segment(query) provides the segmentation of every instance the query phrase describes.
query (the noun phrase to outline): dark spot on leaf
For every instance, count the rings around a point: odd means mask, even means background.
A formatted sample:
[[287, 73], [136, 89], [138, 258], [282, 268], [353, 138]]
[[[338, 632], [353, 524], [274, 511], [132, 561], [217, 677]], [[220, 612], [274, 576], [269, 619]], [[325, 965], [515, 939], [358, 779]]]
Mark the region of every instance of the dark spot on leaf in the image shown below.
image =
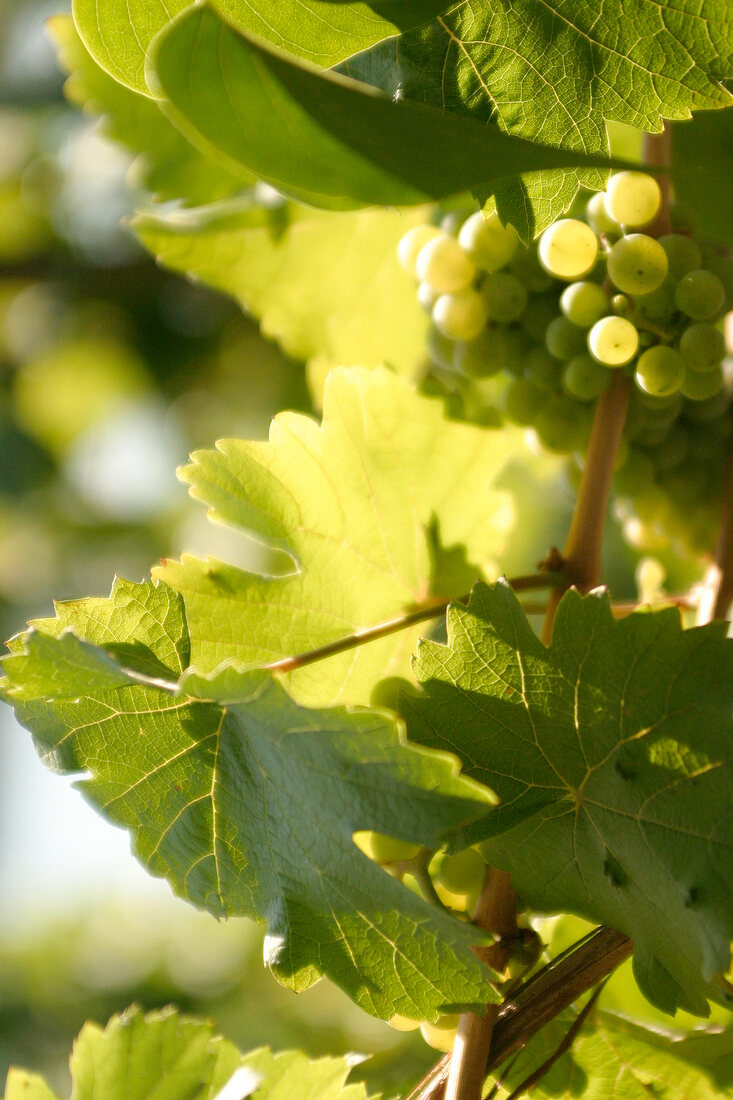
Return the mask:
[[623, 780], [630, 780], [634, 779], [636, 774], [634, 770], [620, 760], [615, 761], [615, 769]]
[[699, 900], [699, 891], [697, 887], [692, 887], [688, 889], [684, 904], [687, 909], [691, 907]]
[[607, 853], [606, 857], [603, 864], [603, 873], [608, 876], [614, 886], [619, 887], [625, 886], [628, 881], [628, 876], [625, 870], [611, 853]]

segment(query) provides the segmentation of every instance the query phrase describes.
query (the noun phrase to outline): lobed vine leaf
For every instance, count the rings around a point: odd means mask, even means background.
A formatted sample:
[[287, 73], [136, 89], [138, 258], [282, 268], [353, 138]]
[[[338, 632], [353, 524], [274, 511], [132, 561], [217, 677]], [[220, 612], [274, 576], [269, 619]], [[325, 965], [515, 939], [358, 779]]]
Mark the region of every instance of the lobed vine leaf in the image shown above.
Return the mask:
[[708, 999], [726, 999], [722, 976], [728, 968], [733, 927], [733, 819], [730, 812], [733, 682], [733, 642], [726, 640], [724, 623], [683, 631], [675, 608], [613, 620], [607, 595], [566, 593], [557, 612], [551, 645], [546, 648], [537, 640], [509, 587], [501, 583], [494, 587], [478, 586], [468, 607], [457, 606], [450, 612], [448, 646], [425, 642], [419, 647], [414, 669], [425, 692], [404, 702], [412, 739], [459, 754], [467, 773], [495, 789], [501, 805], [466, 833], [471, 842], [484, 838], [488, 857], [511, 872], [517, 890], [530, 907], [544, 911], [569, 911], [616, 927], [634, 940], [634, 973], [646, 997], [668, 1013], [679, 1007], [706, 1016]]
[[[513, 134], [543, 143], [598, 154], [609, 149], [604, 120], [614, 120], [652, 132], [661, 130], [664, 119], [688, 119], [691, 111], [728, 106], [733, 100], [720, 82], [733, 75], [733, 29], [725, 0], [660, 4], [650, 0], [609, 0], [601, 6], [583, 0], [519, 0], [508, 5], [504, 0], [466, 0], [426, 25], [349, 60], [343, 71], [399, 96], [447, 111], [494, 123]], [[536, 235], [567, 209], [580, 183], [597, 188], [603, 185], [599, 177], [556, 172], [519, 175], [504, 181], [487, 207], [496, 206], [503, 220], [513, 223], [524, 238]], [[487, 191], [478, 191], [480, 200], [486, 203]]]
[[[376, 3], [361, 0], [217, 0], [216, 6], [235, 25], [317, 65], [328, 67], [382, 40], [418, 26], [451, 6], [449, 0], [380, 0]], [[177, 14], [191, 6], [191, 0], [170, 0], [165, 4], [157, 0], [73, 0], [73, 14], [83, 40], [97, 63], [118, 81], [143, 94], [149, 94], [144, 74], [145, 54], [152, 39]]]
[[454, 759], [403, 743], [396, 720], [383, 711], [338, 708], [310, 710], [296, 704], [269, 673], [224, 667], [207, 678], [185, 666], [191, 648], [182, 598], [167, 586], [116, 581], [110, 598], [59, 603], [57, 619], [40, 621], [31, 632], [13, 643], [14, 654], [5, 660], [6, 698], [15, 705], [19, 720], [32, 731], [41, 757], [64, 771], [87, 773], [78, 786], [108, 819], [131, 830], [135, 852], [152, 874], [166, 877], [177, 894], [218, 916], [247, 916], [266, 922], [265, 958], [280, 982], [301, 991], [326, 974], [371, 1014], [388, 1017], [396, 1013], [429, 1019], [444, 1005], [481, 1003], [496, 996], [488, 982], [489, 973], [470, 949], [483, 933], [422, 900], [364, 856], [352, 842], [352, 833], [367, 828], [436, 849], [448, 834], [484, 813], [490, 796], [480, 786], [457, 775]]
[[[269, 443], [221, 440], [216, 450], [195, 452], [192, 464], [180, 471], [193, 496], [207, 505], [211, 518], [248, 532], [292, 558], [294, 571], [284, 576], [262, 577], [212, 559], [199, 560], [186, 555], [153, 571], [183, 595], [191, 634], [191, 664], [208, 672], [227, 659], [254, 665], [301, 653], [405, 612], [433, 596], [459, 595], [470, 587], [483, 565], [501, 552], [512, 517], [511, 497], [493, 486], [512, 454], [503, 435], [447, 419], [441, 402], [418, 395], [409, 384], [386, 370], [333, 370], [326, 385], [322, 426], [301, 414], [281, 413], [272, 423]], [[376, 683], [386, 676], [409, 675], [409, 657], [421, 629], [417, 626], [303, 668], [290, 675], [288, 687], [302, 703], [367, 702]], [[459, 548], [461, 554], [443, 554], [442, 550]]]
[[423, 364], [428, 320], [416, 301], [414, 282], [397, 262], [397, 246], [402, 234], [427, 215], [424, 208], [413, 211], [375, 210], [331, 214], [291, 203], [279, 210], [275, 226], [271, 215], [243, 199], [238, 204], [224, 203], [186, 214], [149, 212], [137, 216], [132, 224], [140, 240], [163, 264], [235, 296], [243, 307], [261, 321], [263, 334], [276, 340], [287, 354], [308, 361], [309, 374], [318, 378], [317, 403], [322, 399], [322, 377], [332, 365], [375, 367], [386, 362], [406, 377], [416, 377]]
[[192, 205], [210, 202], [236, 194], [255, 181], [253, 176], [240, 168], [227, 167], [221, 157], [213, 159], [191, 145], [163, 114], [157, 102], [120, 84], [97, 64], [81, 40], [71, 17], [62, 15], [50, 18], [47, 25], [57, 50], [60, 65], [69, 76], [64, 86], [65, 95], [70, 102], [88, 112], [102, 115], [104, 133], [136, 154], [133, 170], [136, 180], [161, 200], [180, 199]]
[[287, 193], [322, 206], [347, 203], [405, 205], [430, 201], [480, 185], [490, 195], [506, 176], [542, 168], [609, 165], [608, 158], [573, 148], [546, 146], [511, 135], [496, 125], [406, 101], [396, 102], [367, 85], [316, 70], [276, 52], [239, 32], [209, 7], [199, 6], [183, 13], [159, 35], [148, 56], [148, 84], [166, 100], [164, 107], [178, 127], [205, 149], [212, 148]]
[[[86, 1023], [74, 1045], [70, 1061], [73, 1100], [162, 1100], [268, 1100], [277, 1096], [288, 1096], [298, 1100], [318, 1095], [319, 1100], [367, 1100], [363, 1084], [345, 1084], [350, 1069], [348, 1059], [326, 1057], [311, 1061], [301, 1052], [285, 1052], [276, 1055], [264, 1048], [242, 1055], [232, 1043], [215, 1034], [210, 1022], [181, 1015], [171, 1007], [144, 1014], [136, 1005], [111, 1019], [104, 1030], [94, 1023]], [[41, 1078], [11, 1068], [6, 1085], [5, 1100], [58, 1100]]]

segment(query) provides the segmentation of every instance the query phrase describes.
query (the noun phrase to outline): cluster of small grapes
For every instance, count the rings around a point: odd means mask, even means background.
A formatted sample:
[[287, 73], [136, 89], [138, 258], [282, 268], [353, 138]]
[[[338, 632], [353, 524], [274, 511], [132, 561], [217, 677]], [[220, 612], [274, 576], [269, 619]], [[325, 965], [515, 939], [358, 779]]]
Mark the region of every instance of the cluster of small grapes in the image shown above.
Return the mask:
[[[617, 491], [632, 500], [621, 514], [631, 542], [651, 549], [677, 503], [684, 498], [678, 525], [683, 538], [689, 526], [689, 503], [719, 497], [720, 464], [711, 483], [711, 457], [727, 444], [730, 397], [722, 369], [725, 343], [720, 320], [733, 305], [733, 266], [723, 256], [703, 253], [695, 241], [680, 232], [654, 237], [635, 231], [657, 218], [662, 196], [656, 180], [645, 172], [625, 171], [612, 176], [606, 192], [592, 195], [581, 218], [563, 218], [546, 230], [535, 247], [523, 248], [512, 226], [503, 226], [496, 214], [448, 215], [439, 226], [415, 226], [401, 240], [398, 251], [402, 266], [419, 281], [418, 298], [434, 322], [428, 345], [435, 367], [480, 388], [502, 372], [507, 379], [498, 399], [502, 416], [533, 431], [543, 448], [553, 453], [582, 455], [592, 420], [593, 403], [610, 384], [614, 370], [622, 369], [635, 380], [617, 479]], [[708, 519], [701, 515], [698, 543], [708, 540]]]
[[[485, 878], [486, 863], [479, 849], [472, 847], [453, 855], [440, 852], [434, 853], [425, 867], [432, 889], [442, 904], [458, 914], [470, 914], [474, 909]], [[362, 831], [354, 834], [354, 841], [363, 853], [400, 878], [404, 885], [417, 894], [424, 895], [424, 890], [413, 872], [416, 861], [420, 862], [424, 853], [420, 846], [370, 831]], [[425, 1041], [436, 1050], [445, 1051], [452, 1049], [459, 1016], [446, 1013], [435, 1022], [419, 1021], [401, 1016], [394, 1017], [389, 1022], [392, 1027], [401, 1031], [420, 1030]]]

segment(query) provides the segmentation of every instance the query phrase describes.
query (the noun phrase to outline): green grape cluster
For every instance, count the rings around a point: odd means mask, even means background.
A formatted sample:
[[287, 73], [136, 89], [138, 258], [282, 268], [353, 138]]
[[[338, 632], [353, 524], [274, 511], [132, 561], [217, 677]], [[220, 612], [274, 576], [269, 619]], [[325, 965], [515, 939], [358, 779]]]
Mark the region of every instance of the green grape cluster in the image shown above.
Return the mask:
[[612, 175], [606, 192], [593, 194], [579, 217], [560, 218], [531, 247], [523, 247], [513, 227], [503, 225], [496, 213], [450, 214], [439, 224], [411, 228], [399, 244], [400, 263], [419, 282], [418, 299], [433, 321], [428, 343], [433, 379], [454, 380], [464, 399], [473, 392], [474, 417], [497, 425], [504, 419], [531, 431], [535, 440], [550, 453], [572, 455], [571, 474], [579, 471], [592, 420], [594, 403], [610, 384], [614, 370], [623, 370], [634, 382], [627, 426], [617, 468], [618, 507], [628, 539], [643, 550], [657, 548], [663, 527], [696, 549], [707, 548], [710, 536], [709, 512], [720, 493], [720, 468], [710, 460], [726, 447], [730, 398], [723, 371], [725, 348], [721, 319], [733, 305], [733, 264], [714, 252], [705, 253], [690, 236], [675, 232], [656, 237], [640, 231], [659, 215], [662, 193], [654, 177], [635, 170]]

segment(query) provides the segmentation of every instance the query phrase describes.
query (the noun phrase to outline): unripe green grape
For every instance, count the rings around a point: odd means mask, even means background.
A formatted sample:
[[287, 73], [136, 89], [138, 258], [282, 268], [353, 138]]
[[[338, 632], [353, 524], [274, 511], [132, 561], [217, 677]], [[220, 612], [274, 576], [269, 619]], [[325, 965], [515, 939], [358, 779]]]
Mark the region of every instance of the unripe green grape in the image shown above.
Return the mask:
[[680, 390], [685, 377], [685, 368], [683, 359], [675, 349], [662, 345], [657, 345], [644, 352], [639, 358], [636, 370], [636, 381], [640, 388], [650, 394], [664, 396], [672, 394]]
[[491, 377], [501, 370], [518, 373], [522, 365], [522, 355], [526, 339], [521, 330], [496, 325], [487, 327], [474, 339], [469, 342], [460, 342], [456, 344], [453, 359], [454, 367], [471, 377], [481, 378]]
[[419, 252], [416, 263], [416, 272], [420, 281], [427, 283], [438, 293], [453, 293], [467, 287], [471, 282], [475, 274], [475, 267], [459, 243], [453, 237], [440, 233], [427, 242]]
[[385, 863], [400, 862], [414, 858], [421, 849], [420, 845], [404, 841], [369, 830], [363, 830], [354, 833], [352, 838], [356, 846], [373, 861], [381, 864]]
[[657, 342], [657, 337], [650, 331], [642, 329], [639, 333], [639, 346], [642, 350]]
[[530, 381], [524, 378], [514, 378], [505, 391], [503, 397], [503, 407], [506, 415], [512, 422], [521, 426], [529, 426], [534, 423], [540, 410], [547, 400], [547, 395]]
[[545, 336], [545, 344], [548, 351], [557, 358], [563, 360], [571, 358], [585, 350], [586, 338], [585, 330], [573, 324], [564, 316], [554, 318], [548, 326]]
[[640, 295], [635, 298], [635, 308], [639, 317], [656, 325], [663, 326], [670, 325], [677, 315], [677, 308], [675, 300], [676, 282], [673, 277], [668, 275], [657, 289], [648, 294]]
[[446, 213], [440, 221], [440, 230], [444, 233], [456, 238], [467, 216], [465, 209], [463, 210], [453, 210]]
[[585, 446], [590, 425], [586, 408], [566, 395], [554, 395], [545, 400], [534, 421], [534, 427], [541, 444], [547, 450], [556, 454], [568, 454]]
[[543, 346], [536, 346], [527, 353], [524, 359], [524, 369], [526, 378], [541, 389], [550, 392], [556, 392], [561, 384], [563, 366], [561, 361], [556, 358]]
[[494, 272], [505, 266], [513, 257], [519, 246], [519, 239], [515, 229], [510, 225], [504, 226], [495, 211], [487, 218], [479, 211], [473, 214], [464, 222], [459, 234], [459, 243], [479, 269], [489, 272]]
[[510, 262], [509, 269], [526, 287], [531, 294], [540, 294], [552, 288], [554, 280], [544, 269], [538, 259], [536, 248], [532, 247], [528, 248], [520, 247]]
[[723, 387], [724, 381], [721, 369], [719, 367], [703, 372], [693, 370], [686, 370], [680, 389], [684, 397], [691, 401], [698, 402], [714, 397]]
[[634, 357], [638, 349], [638, 331], [630, 321], [622, 317], [610, 316], [602, 319], [593, 326], [588, 334], [588, 348], [596, 360], [607, 367], [620, 367], [630, 362]]
[[488, 317], [492, 320], [508, 324], [519, 319], [527, 307], [528, 297], [526, 288], [515, 275], [508, 272], [497, 272], [487, 275], [481, 286], [481, 291]]
[[440, 295], [427, 283], [420, 283], [418, 287], [417, 296], [418, 303], [425, 312], [430, 314], [434, 306]]
[[573, 357], [566, 365], [562, 377], [563, 387], [570, 396], [584, 402], [594, 400], [607, 389], [611, 379], [611, 372], [608, 368], [600, 364], [587, 353]]
[[658, 238], [659, 243], [664, 249], [667, 255], [669, 273], [677, 280], [689, 272], [702, 267], [702, 258], [701, 251], [695, 241], [680, 234], [667, 234]]
[[487, 319], [487, 311], [484, 298], [476, 291], [469, 287], [450, 294], [440, 294], [432, 310], [432, 319], [437, 329], [451, 340], [470, 340], [478, 336], [485, 326]]
[[697, 321], [707, 321], [718, 315], [725, 303], [725, 288], [721, 280], [711, 272], [704, 269], [698, 269], [687, 273], [679, 282], [676, 289], [675, 300], [678, 310]]
[[540, 343], [544, 341], [547, 328], [551, 321], [559, 315], [557, 294], [542, 294], [532, 298], [527, 309], [520, 319], [521, 327], [533, 341]]
[[719, 368], [725, 353], [725, 339], [723, 333], [713, 325], [699, 322], [688, 327], [683, 333], [680, 339], [679, 348], [681, 354], [687, 368], [698, 371], [705, 372]]
[[574, 219], [560, 219], [548, 228], [542, 235], [539, 242], [538, 252], [541, 263], [551, 275], [568, 281], [578, 279], [587, 274], [593, 268], [598, 252], [598, 240], [592, 229], [584, 222]]
[[725, 310], [733, 310], [733, 262], [725, 256], [714, 250], [707, 250], [704, 256], [704, 267], [719, 278], [724, 286], [726, 299], [725, 304]]
[[459, 1019], [458, 1014], [447, 1014], [439, 1017], [435, 1023], [427, 1021], [420, 1024], [421, 1033], [426, 1043], [434, 1049], [446, 1053], [451, 1051], [454, 1043]]
[[623, 315], [629, 312], [631, 304], [629, 299], [625, 294], [614, 294], [611, 300], [611, 304], [614, 312], [618, 315]]
[[586, 219], [593, 230], [599, 235], [614, 238], [621, 235], [621, 226], [609, 214], [605, 204], [605, 196], [603, 192], [596, 192], [588, 201], [586, 208]]
[[648, 294], [657, 289], [663, 282], [668, 271], [667, 255], [661, 245], [653, 238], [643, 234], [632, 234], [617, 241], [612, 247], [608, 255], [608, 275], [615, 286], [622, 292], [634, 295]]
[[[685, 415], [688, 420], [708, 424], [727, 414], [729, 410], [730, 396], [728, 391], [724, 384], [722, 372], [713, 371], [699, 376], [700, 379], [710, 379], [711, 386], [714, 378], [720, 383], [720, 388], [708, 397], [699, 398], [684, 394], [689, 401], [685, 408]], [[688, 372], [682, 392], [686, 387], [695, 372]], [[694, 382], [698, 382], [697, 377]]]
[[418, 277], [416, 267], [418, 255], [426, 243], [440, 235], [440, 230], [432, 225], [425, 224], [412, 227], [407, 231], [398, 243], [397, 251], [399, 262], [406, 272], [414, 278]]
[[454, 855], [443, 855], [436, 867], [435, 878], [447, 889], [454, 893], [471, 895], [482, 887], [486, 871], [486, 862], [478, 850], [474, 848], [468, 848]]
[[387, 1021], [388, 1025], [395, 1030], [402, 1032], [408, 1032], [418, 1030], [421, 1025], [419, 1021], [400, 1015], [396, 1015]]
[[660, 210], [662, 198], [660, 187], [654, 178], [646, 173], [635, 171], [623, 171], [613, 175], [609, 181], [604, 201], [607, 212], [619, 224], [630, 227], [642, 226], [650, 222]]
[[608, 313], [608, 297], [602, 287], [595, 283], [587, 281], [579, 281], [570, 284], [563, 291], [560, 297], [560, 305], [563, 313], [573, 324], [587, 329]]

